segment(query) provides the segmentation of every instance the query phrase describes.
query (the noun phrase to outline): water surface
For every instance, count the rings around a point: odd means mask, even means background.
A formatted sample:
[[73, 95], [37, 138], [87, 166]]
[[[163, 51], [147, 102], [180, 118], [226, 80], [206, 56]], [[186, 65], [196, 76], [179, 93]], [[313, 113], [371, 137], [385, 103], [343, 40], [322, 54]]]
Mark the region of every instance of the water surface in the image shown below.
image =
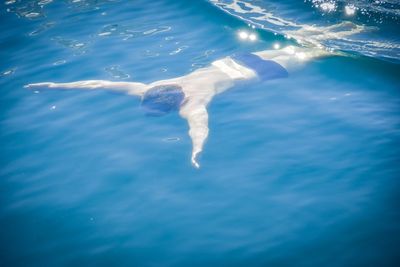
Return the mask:
[[[273, 49], [275, 45], [297, 44], [296, 38], [285, 36], [291, 29], [253, 20], [252, 15], [218, 7], [216, 1], [9, 1], [1, 4], [0, 123], [1, 167], [0, 174], [0, 264], [6, 266], [398, 266], [400, 239], [399, 187], [400, 169], [400, 94], [398, 2], [381, 1], [381, 5], [352, 1], [355, 6], [367, 6], [370, 20], [358, 10], [352, 18], [343, 15], [344, 2], [339, 1], [334, 11], [325, 14], [313, 1], [240, 1], [261, 8], [286, 21], [323, 27], [347, 21], [366, 27], [378, 27], [377, 31], [366, 31], [345, 40], [322, 41], [328, 48], [345, 51], [351, 56], [319, 59], [309, 63], [285, 79], [239, 86], [216, 97], [210, 105], [210, 135], [200, 159], [202, 168], [197, 170], [190, 165], [191, 144], [186, 123], [177, 113], [156, 117], [146, 116], [137, 98], [103, 91], [87, 91], [25, 90], [22, 85], [43, 81], [66, 82], [90, 79], [149, 82], [184, 75], [215, 60], [235, 53]], [[252, 43], [237, 37], [240, 30], [256, 33], [258, 39]], [[395, 45], [375, 50], [359, 40], [374, 41]]]

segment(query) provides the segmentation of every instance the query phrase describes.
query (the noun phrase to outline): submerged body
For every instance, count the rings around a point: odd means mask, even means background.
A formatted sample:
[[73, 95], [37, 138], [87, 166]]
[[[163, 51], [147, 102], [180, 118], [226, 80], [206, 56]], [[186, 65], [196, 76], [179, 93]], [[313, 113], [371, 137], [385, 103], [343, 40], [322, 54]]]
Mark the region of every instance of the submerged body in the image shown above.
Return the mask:
[[188, 121], [189, 129], [189, 135], [192, 141], [192, 147], [191, 162], [196, 168], [200, 167], [197, 158], [203, 147], [209, 133], [207, 107], [214, 96], [232, 87], [238, 82], [242, 81], [259, 80], [263, 81], [287, 77], [289, 73], [310, 59], [331, 54], [324, 50], [289, 46], [279, 50], [270, 50], [247, 54], [228, 57], [212, 62], [210, 66], [198, 69], [188, 75], [166, 80], [161, 80], [148, 84], [136, 82], [115, 82], [103, 80], [91, 80], [66, 83], [58, 83], [50, 82], [27, 84], [26, 88], [35, 88], [40, 87], [62, 89], [106, 89], [141, 97], [142, 103], [151, 115], [161, 115], [178, 108], [180, 116]]

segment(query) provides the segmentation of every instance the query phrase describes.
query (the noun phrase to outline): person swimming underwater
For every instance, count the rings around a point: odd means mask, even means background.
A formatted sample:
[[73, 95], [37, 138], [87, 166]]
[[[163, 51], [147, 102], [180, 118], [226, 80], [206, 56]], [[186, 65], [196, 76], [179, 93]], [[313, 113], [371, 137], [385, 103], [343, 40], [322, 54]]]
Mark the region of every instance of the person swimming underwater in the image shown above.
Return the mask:
[[239, 82], [248, 80], [263, 81], [287, 77], [289, 73], [308, 60], [319, 57], [333, 54], [322, 49], [289, 46], [281, 49], [229, 56], [213, 62], [208, 66], [198, 69], [187, 75], [170, 79], [157, 81], [147, 84], [136, 82], [115, 82], [103, 80], [91, 80], [62, 83], [46, 82], [29, 84], [24, 87], [29, 88], [81, 89], [106, 89], [141, 97], [142, 105], [150, 114], [161, 115], [178, 108], [180, 116], [188, 121], [189, 129], [189, 135], [192, 141], [192, 148], [191, 161], [194, 167], [199, 168], [198, 157], [202, 150], [209, 133], [207, 107], [214, 96], [223, 92], [232, 87]]

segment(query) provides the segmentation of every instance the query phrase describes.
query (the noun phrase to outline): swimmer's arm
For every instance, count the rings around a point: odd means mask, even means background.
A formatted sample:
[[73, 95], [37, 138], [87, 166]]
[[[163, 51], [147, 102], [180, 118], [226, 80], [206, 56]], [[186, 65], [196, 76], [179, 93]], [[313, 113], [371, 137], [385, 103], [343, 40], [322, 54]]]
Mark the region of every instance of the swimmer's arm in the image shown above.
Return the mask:
[[143, 95], [147, 88], [147, 85], [137, 82], [115, 82], [103, 80], [87, 80], [85, 81], [79, 81], [67, 83], [62, 83], [46, 82], [29, 84], [24, 86], [26, 88], [40, 88], [63, 89], [81, 89], [85, 90], [98, 89], [108, 89], [119, 92], [126, 93], [132, 95], [139, 95], [139, 96]]
[[200, 166], [197, 159], [198, 154], [202, 151], [203, 146], [208, 136], [209, 129], [208, 126], [208, 114], [205, 105], [193, 104], [190, 101], [184, 105], [180, 110], [180, 115], [188, 121], [189, 127], [189, 135], [192, 141], [192, 152], [191, 161], [193, 165], [197, 168], [201, 167]]
[[272, 60], [278, 63], [287, 69], [292, 70], [290, 69], [296, 68], [306, 62], [313, 59], [329, 56], [338, 55], [338, 53], [332, 53], [327, 50], [319, 48], [300, 47], [294, 46], [288, 46], [283, 48], [274, 50], [265, 50], [252, 53], [265, 60]]

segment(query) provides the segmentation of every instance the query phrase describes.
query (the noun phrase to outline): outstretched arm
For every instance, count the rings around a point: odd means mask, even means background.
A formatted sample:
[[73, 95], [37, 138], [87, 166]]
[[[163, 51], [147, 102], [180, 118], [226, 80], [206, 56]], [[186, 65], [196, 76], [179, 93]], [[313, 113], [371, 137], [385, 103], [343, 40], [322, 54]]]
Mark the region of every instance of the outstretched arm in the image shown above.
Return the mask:
[[291, 71], [296, 69], [302, 65], [306, 62], [317, 58], [330, 56], [339, 54], [339, 52], [331, 52], [321, 48], [315, 48], [292, 46], [287, 46], [281, 49], [271, 50], [266, 50], [253, 53], [258, 56], [264, 60], [272, 60], [278, 63], [290, 72]]
[[201, 167], [200, 166], [197, 160], [197, 155], [201, 152], [206, 139], [207, 139], [209, 130], [208, 127], [208, 114], [206, 108], [206, 106], [202, 105], [193, 105], [192, 103], [188, 102], [181, 108], [180, 113], [181, 116], [188, 121], [189, 127], [189, 135], [192, 141], [192, 150], [191, 161], [193, 165], [197, 168]]
[[125, 93], [131, 95], [135, 95], [142, 96], [145, 92], [148, 86], [142, 83], [134, 82], [115, 82], [103, 80], [87, 80], [85, 81], [79, 81], [67, 83], [62, 83], [46, 82], [29, 84], [24, 87], [27, 88], [42, 88], [65, 89], [83, 89], [87, 90], [96, 89], [108, 89], [114, 91]]

